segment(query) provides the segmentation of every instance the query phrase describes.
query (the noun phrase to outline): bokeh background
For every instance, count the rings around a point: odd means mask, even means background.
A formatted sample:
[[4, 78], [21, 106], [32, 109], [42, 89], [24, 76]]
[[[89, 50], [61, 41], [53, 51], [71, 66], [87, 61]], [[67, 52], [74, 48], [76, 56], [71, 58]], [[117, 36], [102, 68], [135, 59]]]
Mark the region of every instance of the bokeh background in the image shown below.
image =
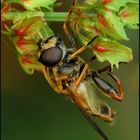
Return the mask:
[[[102, 138], [93, 130], [77, 108], [68, 100], [62, 97], [57, 94], [53, 90], [48, 84], [42, 74], [36, 72], [35, 74], [30, 76], [25, 73], [21, 68], [18, 61], [12, 52], [8, 49], [8, 45], [12, 47], [12, 43], [8, 39], [6, 36], [2, 35], [1, 50], [1, 75], [2, 91], [1, 98], [2, 96], [1, 113], [2, 120], [1, 128], [2, 140], [102, 140]], [[120, 65], [120, 68], [117, 74], [122, 82], [125, 94], [125, 99], [121, 102], [117, 102], [113, 100], [106, 99], [117, 112], [117, 116], [115, 124], [111, 126], [101, 120], [97, 120], [98, 123], [109, 137], [112, 140], [138, 140], [139, 136], [139, 110], [139, 86], [139, 51], [138, 44], [139, 46], [138, 35], [139, 37], [138, 31], [127, 31], [130, 41], [123, 43], [133, 49], [134, 60], [127, 65]], [[62, 29], [62, 23], [53, 23], [51, 26], [55, 33], [61, 34], [65, 41], [65, 35]], [[63, 5], [56, 10], [63, 11], [67, 11], [69, 8], [72, 1], [66, 1], [64, 0]]]

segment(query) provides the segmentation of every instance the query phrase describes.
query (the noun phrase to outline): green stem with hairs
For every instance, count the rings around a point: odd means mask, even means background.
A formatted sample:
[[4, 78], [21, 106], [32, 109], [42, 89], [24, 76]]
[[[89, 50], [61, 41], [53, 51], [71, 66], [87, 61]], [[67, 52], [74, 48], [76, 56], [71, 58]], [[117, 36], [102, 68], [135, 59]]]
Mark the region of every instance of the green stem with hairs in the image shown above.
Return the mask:
[[53, 22], [53, 21], [57, 22], [61, 22], [65, 21], [66, 17], [68, 13], [66, 12], [48, 12], [44, 13], [45, 20], [46, 19], [49, 23], [49, 21]]
[[[51, 22], [64, 22], [66, 19], [68, 13], [66, 12], [48, 12], [44, 13], [44, 18], [45, 16], [46, 21]], [[75, 14], [71, 14], [70, 20], [73, 19], [74, 15]], [[93, 12], [92, 14], [88, 14], [88, 16], [92, 16], [93, 17], [94, 16]]]

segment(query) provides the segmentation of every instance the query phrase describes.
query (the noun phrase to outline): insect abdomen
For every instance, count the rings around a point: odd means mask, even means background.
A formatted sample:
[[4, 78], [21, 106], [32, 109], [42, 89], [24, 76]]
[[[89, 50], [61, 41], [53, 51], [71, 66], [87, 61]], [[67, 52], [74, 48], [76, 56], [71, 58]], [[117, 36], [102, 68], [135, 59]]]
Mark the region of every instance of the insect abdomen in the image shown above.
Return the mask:
[[77, 90], [77, 94], [78, 98], [81, 103], [90, 114], [97, 116], [102, 119], [106, 121], [113, 121], [114, 119], [114, 115], [115, 113], [106, 102], [102, 99], [98, 90], [96, 87], [96, 86], [92, 80], [92, 77], [89, 76], [85, 78], [79, 85]]

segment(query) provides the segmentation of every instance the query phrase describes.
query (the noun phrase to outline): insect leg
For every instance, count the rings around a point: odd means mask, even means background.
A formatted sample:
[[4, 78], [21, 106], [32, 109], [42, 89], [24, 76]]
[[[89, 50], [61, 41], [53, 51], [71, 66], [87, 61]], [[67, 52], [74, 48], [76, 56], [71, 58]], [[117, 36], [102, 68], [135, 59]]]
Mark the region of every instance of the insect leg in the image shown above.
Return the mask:
[[114, 93], [112, 97], [117, 100], [120, 101], [124, 98], [124, 94], [120, 80], [111, 72], [106, 73], [113, 78], [113, 79], [117, 84], [119, 91], [119, 93], [115, 94]]
[[49, 81], [49, 79], [47, 75], [47, 73], [44, 65], [42, 68], [42, 73], [43, 73], [46, 80]]
[[78, 78], [75, 83], [75, 84], [77, 88], [80, 82], [84, 76], [89, 66], [90, 65], [86, 64], [85, 65], [79, 77]]
[[88, 46], [99, 36], [95, 36], [95, 37], [91, 39], [88, 43], [77, 50], [75, 51], [77, 52], [75, 52], [69, 56], [71, 59], [75, 57], [86, 49], [88, 48]]
[[121, 84], [119, 80], [112, 72], [108, 72], [107, 74], [113, 78], [113, 79], [117, 84], [119, 91], [119, 92], [109, 83], [103, 79], [99, 77], [97, 72], [93, 71], [92, 74], [92, 78], [98, 87], [107, 95], [116, 100], [120, 101], [122, 100], [124, 95]]
[[76, 44], [75, 40], [70, 34], [67, 28], [67, 22], [68, 22], [70, 18], [70, 14], [71, 15], [73, 11], [73, 7], [77, 2], [77, 0], [73, 0], [73, 3], [69, 11], [65, 21], [63, 25], [63, 28], [66, 35], [69, 41], [72, 46], [72, 47], [76, 48]]
[[113, 98], [120, 101], [123, 99], [124, 95], [121, 83], [119, 79], [112, 73], [114, 72], [111, 72], [111, 65], [109, 65], [107, 66], [102, 69], [98, 70], [98, 72], [99, 74], [105, 71], [109, 71], [107, 73], [112, 79], [113, 77], [113, 79], [117, 84], [119, 90], [119, 94], [117, 91], [116, 94], [113, 94], [112, 97]]

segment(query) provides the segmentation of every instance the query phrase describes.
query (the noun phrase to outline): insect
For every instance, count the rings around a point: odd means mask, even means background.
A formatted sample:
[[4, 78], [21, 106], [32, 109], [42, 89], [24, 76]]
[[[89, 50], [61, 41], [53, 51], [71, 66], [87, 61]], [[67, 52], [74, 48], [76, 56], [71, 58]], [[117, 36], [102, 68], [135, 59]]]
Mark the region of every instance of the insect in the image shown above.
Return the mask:
[[[61, 94], [69, 97], [79, 108], [86, 118], [90, 123], [105, 140], [109, 139], [107, 137], [97, 125], [94, 121], [93, 118], [95, 115], [103, 120], [111, 122], [114, 119], [115, 115], [115, 111], [111, 109], [109, 105], [100, 99], [97, 95], [101, 93], [96, 93], [96, 90], [102, 90], [106, 95], [111, 97], [114, 99], [119, 100], [119, 101], [123, 99], [123, 93], [122, 88], [120, 82], [116, 76], [110, 71], [110, 66], [108, 66], [100, 70], [95, 71], [91, 71], [89, 68], [89, 64], [84, 61], [83, 59], [76, 55], [77, 56], [75, 56], [76, 51], [72, 49], [67, 49], [62, 42], [62, 38], [58, 35], [54, 35], [45, 40], [41, 40], [39, 43], [39, 50], [38, 61], [42, 63], [44, 65], [43, 70], [43, 72], [47, 80], [52, 88], [59, 94]], [[99, 74], [106, 71], [107, 71], [107, 74], [111, 76], [117, 83], [119, 91], [118, 93], [115, 88], [113, 86], [103, 79], [99, 77]], [[91, 43], [95, 39], [97, 38], [93, 38], [90, 42]], [[86, 46], [90, 44], [88, 42], [88, 44]]]
[[[76, 50], [76, 44], [73, 39], [70, 35], [68, 31], [66, 25], [66, 21], [63, 26], [65, 32], [73, 47], [71, 48], [66, 48], [62, 40], [61, 36], [56, 34], [46, 39], [41, 39], [38, 43], [39, 50], [38, 53], [38, 61], [43, 64], [42, 70], [45, 77], [52, 88], [59, 94], [69, 97], [72, 102], [77, 106], [85, 117], [89, 122], [94, 129], [106, 140], [108, 140], [108, 138], [94, 120], [94, 117], [98, 117], [105, 121], [112, 122], [114, 119], [116, 113], [105, 101], [100, 98], [102, 92], [109, 97], [119, 101], [123, 100], [123, 92], [121, 84], [118, 78], [112, 73], [110, 65], [98, 70], [94, 71], [90, 70], [89, 63], [97, 58], [94, 56], [87, 62], [77, 55], [86, 49], [98, 36], [93, 37], [89, 42], [80, 48]], [[114, 86], [113, 86], [105, 80], [100, 77], [100, 73], [106, 72], [117, 84], [119, 93]], [[71, 13], [71, 10], [68, 12]], [[75, 0], [73, 4], [75, 4]]]

